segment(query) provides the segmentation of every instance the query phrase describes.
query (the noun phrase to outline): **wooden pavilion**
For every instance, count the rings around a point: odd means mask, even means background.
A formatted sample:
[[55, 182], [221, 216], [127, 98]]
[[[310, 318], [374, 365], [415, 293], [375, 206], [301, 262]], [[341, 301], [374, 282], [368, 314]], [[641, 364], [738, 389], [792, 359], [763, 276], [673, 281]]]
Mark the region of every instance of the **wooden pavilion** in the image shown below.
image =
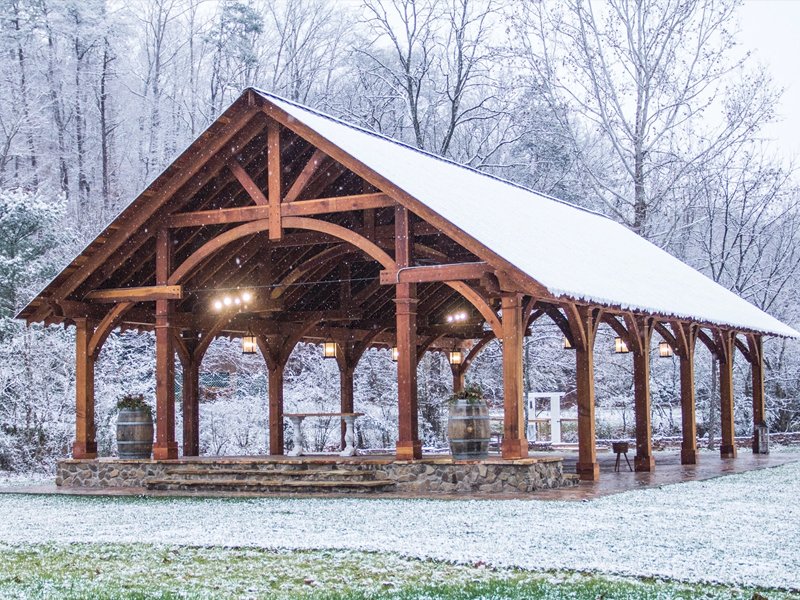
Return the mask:
[[[490, 340], [502, 341], [504, 394], [503, 459], [522, 459], [529, 452], [523, 424], [522, 348], [527, 328], [542, 315], [553, 320], [576, 351], [579, 453], [577, 472], [583, 480], [599, 478], [595, 445], [594, 341], [599, 324], [608, 323], [633, 352], [635, 387], [636, 470], [652, 470], [649, 369], [651, 338], [660, 335], [680, 358], [683, 438], [681, 460], [688, 465], [697, 461], [694, 387], [694, 355], [697, 339], [720, 360], [722, 456], [734, 457], [733, 362], [737, 348], [752, 367], [754, 423], [764, 421], [762, 336], [798, 336], [796, 332], [609, 219], [415, 149], [255, 89], [248, 89], [91, 243], [19, 313], [29, 323], [76, 325], [76, 459], [95, 459], [94, 366], [105, 340], [115, 327], [156, 332], [156, 460], [178, 459], [175, 426], [175, 353], [182, 363], [183, 457], [199, 454], [199, 367], [206, 349], [216, 336], [254, 336], [268, 366], [270, 454], [283, 455], [283, 371], [297, 342], [335, 342], [341, 378], [341, 412], [353, 413], [353, 374], [362, 352], [371, 347], [396, 347], [399, 419], [396, 460], [413, 460], [422, 457], [417, 422], [417, 363], [427, 350], [461, 352], [463, 360], [453, 367], [454, 388], [462, 388], [468, 365]], [[252, 297], [232, 309], [216, 304], [222, 294], [251, 289]], [[457, 310], [467, 315], [460, 323], [447, 323], [447, 316]]]

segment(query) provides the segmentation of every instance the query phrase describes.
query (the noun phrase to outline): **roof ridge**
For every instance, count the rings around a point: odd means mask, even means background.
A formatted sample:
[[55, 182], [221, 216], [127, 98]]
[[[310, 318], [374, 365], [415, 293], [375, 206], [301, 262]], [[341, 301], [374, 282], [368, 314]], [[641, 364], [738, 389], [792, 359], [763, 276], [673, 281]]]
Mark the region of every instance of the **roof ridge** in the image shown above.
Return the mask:
[[331, 115], [320, 110], [283, 97], [277, 94], [272, 93], [251, 85], [250, 89], [263, 96], [274, 98], [292, 105], [296, 107], [363, 133], [386, 141], [426, 156], [458, 167], [536, 195], [542, 198], [594, 215], [607, 219], [615, 223], [620, 224], [607, 215], [599, 212], [533, 189], [500, 176], [480, 170], [472, 166], [461, 163], [455, 160], [417, 147], [402, 141]]

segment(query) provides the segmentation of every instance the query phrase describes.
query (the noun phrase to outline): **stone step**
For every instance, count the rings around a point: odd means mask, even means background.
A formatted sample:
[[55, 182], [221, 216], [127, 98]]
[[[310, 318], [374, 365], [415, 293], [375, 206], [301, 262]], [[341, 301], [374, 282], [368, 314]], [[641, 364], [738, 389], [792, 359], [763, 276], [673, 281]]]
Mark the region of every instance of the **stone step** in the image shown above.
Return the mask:
[[388, 480], [344, 481], [314, 480], [276, 480], [272, 479], [254, 480], [223, 479], [217, 478], [193, 479], [161, 478], [150, 478], [145, 481], [145, 487], [152, 490], [211, 491], [250, 491], [274, 493], [292, 493], [355, 492], [386, 491], [395, 487], [395, 483]]
[[318, 470], [294, 470], [246, 468], [228, 468], [223, 466], [208, 468], [193, 468], [183, 466], [164, 469], [166, 475], [178, 475], [186, 477], [217, 475], [222, 475], [252, 477], [271, 477], [277, 479], [288, 478], [292, 479], [299, 478], [327, 480], [335, 480], [339, 478], [348, 479], [375, 479], [375, 472], [371, 470], [348, 470], [340, 469]]

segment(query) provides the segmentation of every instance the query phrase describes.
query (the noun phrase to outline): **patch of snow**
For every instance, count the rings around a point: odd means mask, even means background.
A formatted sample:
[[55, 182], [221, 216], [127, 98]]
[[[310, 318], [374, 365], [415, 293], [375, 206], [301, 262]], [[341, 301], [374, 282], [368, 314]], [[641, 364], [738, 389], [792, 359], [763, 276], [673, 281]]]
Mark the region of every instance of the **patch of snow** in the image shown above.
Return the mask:
[[800, 590], [800, 462], [779, 467], [709, 480], [628, 492], [587, 502], [356, 499], [230, 499], [126, 498], [14, 495], [0, 495], [0, 539], [8, 543], [36, 543], [105, 542], [254, 547], [282, 549], [331, 549], [405, 553], [410, 556], [474, 564], [480, 561], [492, 565], [537, 570], [576, 570], [738, 585], [749, 585]]

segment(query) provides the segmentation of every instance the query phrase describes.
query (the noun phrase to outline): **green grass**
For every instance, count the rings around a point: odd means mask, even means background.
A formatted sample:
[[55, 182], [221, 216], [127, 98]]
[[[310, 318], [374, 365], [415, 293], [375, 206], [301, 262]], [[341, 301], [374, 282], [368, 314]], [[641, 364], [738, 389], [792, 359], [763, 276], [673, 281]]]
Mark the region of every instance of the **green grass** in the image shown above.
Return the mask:
[[770, 599], [791, 597], [787, 593], [768, 591], [574, 573], [551, 573], [489, 568], [482, 564], [461, 565], [404, 558], [398, 555], [342, 551], [276, 551], [242, 548], [165, 547], [140, 544], [0, 545], [0, 598], [132, 598], [322, 598], [336, 600], [383, 598], [403, 599], [432, 598], [466, 599], [471, 598], [569, 598], [573, 599], [622, 598], [650, 599], [731, 598], [751, 599], [756, 591]]

